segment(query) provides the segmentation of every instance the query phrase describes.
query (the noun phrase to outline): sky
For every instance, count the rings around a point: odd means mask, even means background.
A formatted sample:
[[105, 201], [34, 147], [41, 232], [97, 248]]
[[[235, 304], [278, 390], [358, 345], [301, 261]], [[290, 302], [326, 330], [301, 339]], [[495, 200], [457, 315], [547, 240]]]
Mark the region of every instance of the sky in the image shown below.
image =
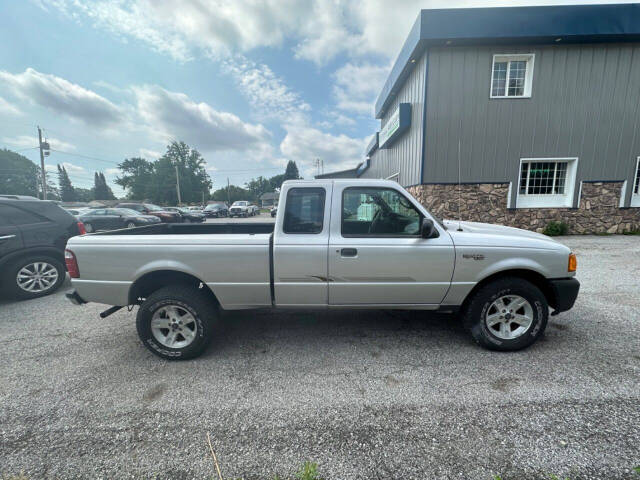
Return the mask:
[[400, 49], [421, 8], [598, 3], [621, 3], [625, 1], [517, 0], [401, 0], [394, 2], [379, 0], [93, 0], [0, 0], [0, 148], [10, 148], [38, 163], [37, 125], [41, 126], [52, 150], [45, 168], [54, 173], [57, 164], [64, 164], [74, 185], [90, 188], [95, 170], [103, 172], [117, 196], [124, 192], [112, 182], [118, 174], [117, 164], [126, 158], [140, 156], [152, 161], [160, 157], [171, 140], [184, 141], [203, 155], [215, 190], [230, 182], [239, 186], [259, 175], [268, 177], [283, 172], [287, 161], [295, 160], [304, 178], [317, 174], [316, 159], [321, 159], [325, 172], [355, 167], [362, 159], [365, 146], [379, 126], [372, 108]]

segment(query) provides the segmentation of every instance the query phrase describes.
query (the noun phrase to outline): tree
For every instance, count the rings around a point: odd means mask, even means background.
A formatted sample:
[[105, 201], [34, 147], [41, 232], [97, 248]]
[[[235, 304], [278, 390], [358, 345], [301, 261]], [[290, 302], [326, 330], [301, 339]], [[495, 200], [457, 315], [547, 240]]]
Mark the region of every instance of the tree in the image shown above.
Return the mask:
[[15, 152], [5, 149], [0, 149], [0, 193], [11, 195], [28, 195], [36, 197], [40, 195], [40, 168], [29, 159]]
[[142, 158], [135, 158], [127, 159], [119, 165], [122, 175], [116, 179], [116, 183], [126, 189], [128, 198], [142, 200], [146, 199], [156, 203], [165, 204], [177, 204], [176, 174], [177, 167], [180, 182], [181, 200], [185, 203], [193, 203], [202, 201], [203, 194], [207, 199], [212, 185], [211, 180], [205, 169], [206, 163], [200, 153], [183, 142], [172, 142], [167, 148], [165, 154], [155, 162], [150, 162]]
[[95, 200], [112, 200], [117, 199], [108, 185], [104, 176], [103, 172], [95, 172], [94, 177], [94, 181], [93, 196]]
[[229, 201], [232, 203], [239, 200], [248, 200], [250, 197], [250, 192], [247, 190], [240, 187], [233, 185], [229, 185], [229, 194], [227, 194], [227, 187], [222, 188], [215, 191], [212, 196], [212, 199], [218, 201], [222, 201], [226, 203]]
[[251, 196], [247, 199], [254, 200], [258, 200], [262, 194], [273, 191], [274, 189], [271, 184], [270, 180], [260, 176], [257, 178], [251, 180], [244, 185]]
[[300, 179], [299, 171], [295, 162], [290, 160], [287, 164], [284, 176], [284, 180], [293, 180]]
[[147, 193], [151, 184], [154, 173], [153, 163], [139, 157], [134, 157], [130, 159], [126, 159], [117, 166], [123, 174], [115, 179], [115, 183], [123, 187], [127, 192], [127, 198], [139, 200], [144, 200], [148, 198]]
[[77, 194], [71, 182], [65, 167], [58, 164], [57, 167], [58, 175], [58, 179], [59, 193], [60, 197], [63, 202], [73, 202], [77, 201]]

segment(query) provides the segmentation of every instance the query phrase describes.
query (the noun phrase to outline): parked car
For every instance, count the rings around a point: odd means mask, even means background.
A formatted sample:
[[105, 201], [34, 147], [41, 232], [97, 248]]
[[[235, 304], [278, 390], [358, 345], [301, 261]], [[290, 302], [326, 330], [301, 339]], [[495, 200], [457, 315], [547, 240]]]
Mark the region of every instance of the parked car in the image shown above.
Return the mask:
[[159, 225], [146, 232], [142, 242], [135, 229], [76, 237], [69, 240], [66, 256], [75, 291], [67, 295], [76, 304], [90, 301], [114, 305], [103, 316], [128, 305], [140, 305], [137, 315], [137, 331], [144, 345], [154, 354], [167, 359], [190, 358], [200, 354], [214, 335], [214, 325], [221, 310], [272, 308], [347, 308], [435, 310], [460, 313], [465, 327], [477, 343], [489, 349], [506, 351], [526, 348], [543, 335], [551, 306], [554, 314], [571, 309], [579, 293], [575, 256], [566, 246], [542, 234], [509, 227], [462, 221], [443, 221], [434, 216], [396, 182], [387, 180], [346, 179], [342, 180], [285, 181], [282, 186], [282, 206], [274, 222], [206, 224], [196, 231], [181, 225]]
[[115, 208], [126, 208], [134, 210], [144, 215], [152, 215], [158, 217], [164, 223], [181, 223], [181, 215], [176, 212], [172, 212], [153, 204], [147, 203], [119, 203]]
[[200, 206], [191, 206], [187, 207], [184, 208], [186, 208], [190, 211], [197, 212], [197, 213], [201, 213], [203, 212], [203, 208]]
[[278, 208], [277, 206], [273, 206], [270, 211], [270, 215], [272, 218], [276, 216]]
[[229, 215], [229, 211], [226, 205], [222, 204], [209, 204], [203, 211], [206, 217], [211, 218], [226, 217]]
[[101, 230], [112, 230], [126, 228], [131, 228], [155, 224], [161, 222], [159, 217], [151, 215], [144, 215], [137, 211], [125, 208], [100, 208], [93, 209], [83, 214], [79, 218], [84, 224], [86, 232], [90, 233]]
[[12, 298], [28, 299], [47, 295], [55, 291], [63, 282], [65, 278], [64, 249], [68, 238], [85, 233], [83, 225], [72, 215], [53, 202], [40, 200], [30, 197], [3, 195], [0, 200], [0, 291]]
[[91, 210], [91, 209], [86, 207], [72, 208], [68, 208], [62, 207], [64, 210], [76, 217], [76, 218], [85, 213]]
[[259, 215], [260, 211], [259, 207], [257, 205], [253, 204], [249, 204], [250, 217], [251, 216]]
[[206, 218], [204, 214], [198, 212], [192, 211], [186, 208], [182, 207], [166, 207], [166, 210], [179, 213], [181, 215], [183, 223], [200, 223], [204, 222]]
[[229, 217], [248, 217], [253, 215], [253, 210], [250, 205], [249, 201], [235, 201], [229, 209]]

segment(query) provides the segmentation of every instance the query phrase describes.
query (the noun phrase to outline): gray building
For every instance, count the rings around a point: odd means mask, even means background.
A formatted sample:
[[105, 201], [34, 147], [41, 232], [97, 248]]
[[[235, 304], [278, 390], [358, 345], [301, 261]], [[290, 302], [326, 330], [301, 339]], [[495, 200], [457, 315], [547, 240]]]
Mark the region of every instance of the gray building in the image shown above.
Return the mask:
[[575, 233], [640, 229], [640, 4], [421, 10], [376, 103], [375, 112], [381, 123], [365, 152], [366, 159], [354, 175], [363, 178], [389, 178], [397, 180], [437, 215], [498, 223], [540, 230], [550, 221], [565, 221]]

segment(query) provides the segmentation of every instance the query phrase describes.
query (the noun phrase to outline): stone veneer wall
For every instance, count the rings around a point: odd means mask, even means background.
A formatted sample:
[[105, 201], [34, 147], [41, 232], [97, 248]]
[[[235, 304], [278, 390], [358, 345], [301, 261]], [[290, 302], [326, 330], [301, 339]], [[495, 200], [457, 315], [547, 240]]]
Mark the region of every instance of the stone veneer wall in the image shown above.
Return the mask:
[[433, 184], [412, 186], [406, 189], [432, 213], [442, 218], [458, 219], [458, 196], [460, 196], [460, 216], [462, 220], [501, 224], [541, 232], [550, 221], [562, 221], [569, 225], [569, 233], [576, 234], [603, 233], [620, 233], [627, 231], [640, 229], [640, 208], [619, 208], [622, 182], [596, 182], [583, 184], [579, 207], [575, 209], [567, 208], [545, 208], [507, 209], [507, 202], [509, 184], [464, 184], [459, 186], [454, 184]]

